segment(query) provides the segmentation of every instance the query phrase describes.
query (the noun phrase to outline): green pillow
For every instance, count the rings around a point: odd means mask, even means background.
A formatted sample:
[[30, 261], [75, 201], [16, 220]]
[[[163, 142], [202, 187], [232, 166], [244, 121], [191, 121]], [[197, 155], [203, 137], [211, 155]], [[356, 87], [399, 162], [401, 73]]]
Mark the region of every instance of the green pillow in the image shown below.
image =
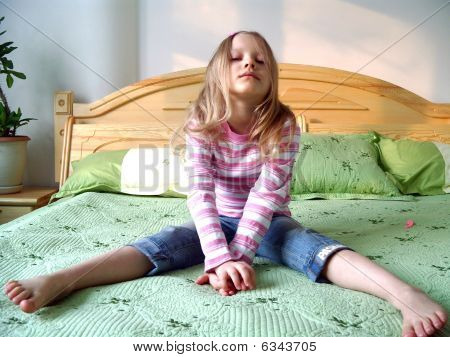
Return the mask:
[[185, 198], [188, 192], [188, 167], [184, 162], [184, 158], [178, 155], [174, 155], [169, 148], [134, 148], [132, 149], [93, 153], [80, 160], [72, 161], [73, 171], [59, 191], [51, 197], [50, 202], [55, 199], [72, 196], [88, 191], [122, 193], [137, 195], [156, 195], [166, 197], [174, 197]]
[[377, 137], [375, 133], [361, 134], [319, 134], [303, 133], [301, 137], [301, 143], [296, 161], [294, 165], [291, 183], [291, 199], [300, 199], [323, 198], [330, 199], [334, 198], [347, 199], [379, 199], [414, 200], [414, 198], [402, 195], [396, 187], [383, 171], [378, 164], [379, 157], [377, 148], [375, 144]]
[[450, 193], [450, 145], [436, 142], [427, 141], [421, 142], [408, 139], [395, 140], [379, 135], [379, 140], [377, 144], [380, 152], [381, 165], [398, 188], [405, 194], [436, 195], [441, 194]]

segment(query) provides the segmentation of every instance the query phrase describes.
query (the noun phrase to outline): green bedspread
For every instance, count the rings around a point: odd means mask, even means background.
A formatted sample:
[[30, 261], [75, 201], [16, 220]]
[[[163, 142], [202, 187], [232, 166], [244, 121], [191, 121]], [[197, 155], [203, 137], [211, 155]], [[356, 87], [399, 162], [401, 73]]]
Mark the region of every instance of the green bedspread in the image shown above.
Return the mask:
[[[202, 265], [123, 283], [86, 289], [34, 314], [25, 314], [1, 292], [0, 297], [0, 336], [401, 336], [401, 314], [385, 301], [361, 292], [347, 290], [334, 285], [312, 283], [304, 275], [261, 258], [256, 258], [254, 265], [257, 276], [257, 289], [240, 293], [230, 297], [222, 297], [208, 285], [199, 286], [193, 282], [203, 271]], [[185, 199], [134, 196], [102, 193], [85, 193], [75, 197], [58, 201], [0, 227], [0, 282], [2, 286], [10, 279], [21, 279], [52, 272], [158, 231], [168, 224], [180, 224], [190, 218]], [[294, 217], [305, 225], [343, 242], [427, 293], [450, 311], [450, 194], [431, 197], [423, 197], [414, 202], [359, 200], [331, 200], [293, 201], [290, 205]], [[409, 229], [404, 228], [407, 219], [414, 219], [415, 225]], [[448, 325], [439, 335], [450, 336], [450, 329]]]

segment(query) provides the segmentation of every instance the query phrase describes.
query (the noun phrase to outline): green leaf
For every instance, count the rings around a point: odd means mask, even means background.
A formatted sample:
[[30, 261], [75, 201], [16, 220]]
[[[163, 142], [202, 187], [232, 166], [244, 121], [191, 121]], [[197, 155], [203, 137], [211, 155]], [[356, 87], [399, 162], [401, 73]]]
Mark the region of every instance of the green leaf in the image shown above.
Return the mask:
[[4, 125], [5, 128], [13, 128], [15, 126], [16, 122], [15, 118], [11, 116], [9, 117], [7, 117], [5, 122]]
[[14, 68], [13, 62], [5, 57], [1, 59], [2, 63], [4, 66], [4, 67], [12, 69]]
[[0, 36], [7, 32], [6, 30], [2, 32], [1, 31]]
[[3, 50], [3, 49], [8, 47], [14, 43], [11, 41], [7, 42], [6, 42], [0, 45], [0, 51]]
[[15, 129], [16, 128], [29, 124], [29, 121], [32, 120], [38, 120], [36, 119], [32, 119], [28, 120], [20, 120], [19, 122], [20, 124], [15, 125]]
[[10, 53], [16, 49], [18, 48], [16, 47], [7, 47], [7, 48], [0, 50], [0, 56], [5, 56], [5, 55]]
[[26, 79], [26, 78], [25, 74], [21, 73], [22, 72], [10, 71], [11, 74], [18, 78], [22, 79]]
[[2, 124], [6, 122], [6, 114], [3, 103], [0, 103], [0, 127], [4, 125]]
[[12, 76], [9, 74], [8, 74], [6, 79], [8, 88], [11, 88], [13, 84], [14, 81]]

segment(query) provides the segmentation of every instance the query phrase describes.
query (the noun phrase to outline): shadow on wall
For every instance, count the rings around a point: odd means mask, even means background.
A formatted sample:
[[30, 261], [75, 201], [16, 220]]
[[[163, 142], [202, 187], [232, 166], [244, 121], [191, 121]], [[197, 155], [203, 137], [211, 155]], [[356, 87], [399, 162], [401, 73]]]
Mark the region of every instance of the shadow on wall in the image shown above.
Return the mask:
[[[450, 90], [450, 67], [443, 55], [450, 53], [450, 43], [447, 38], [450, 31], [450, 3], [446, 0], [438, 0], [422, 1], [418, 0], [382, 1], [360, 0], [340, 0], [341, 2], [351, 4], [362, 9], [370, 10], [375, 14], [394, 20], [406, 27], [392, 41], [396, 40], [406, 33], [412, 30], [406, 37], [415, 37], [416, 41], [411, 41], [408, 53], [416, 54], [416, 47], [428, 48], [426, 55], [430, 61], [424, 69], [421, 53], [408, 59], [403, 56], [401, 62], [395, 61], [395, 57], [387, 64], [406, 77], [410, 75], [411, 68], [419, 68], [423, 73], [428, 69], [429, 73], [421, 74], [430, 81], [421, 81], [421, 92], [415, 89], [408, 88], [418, 94], [423, 96], [436, 103], [445, 103], [450, 101], [448, 94]], [[403, 45], [406, 41], [402, 40], [403, 44], [398, 43], [394, 46]], [[405, 63], [406, 59], [411, 63]]]
[[[151, 3], [144, 1], [139, 3], [140, 23], [140, 53], [139, 76], [141, 80], [160, 74], [193, 68], [205, 67], [221, 41], [230, 33], [242, 30], [251, 30], [260, 32], [268, 41], [278, 59], [282, 52], [283, 40], [283, 23], [284, 1], [256, 0], [218, 2], [194, 1], [181, 1], [169, 0], [163, 2]], [[159, 68], [158, 74], [153, 68]]]

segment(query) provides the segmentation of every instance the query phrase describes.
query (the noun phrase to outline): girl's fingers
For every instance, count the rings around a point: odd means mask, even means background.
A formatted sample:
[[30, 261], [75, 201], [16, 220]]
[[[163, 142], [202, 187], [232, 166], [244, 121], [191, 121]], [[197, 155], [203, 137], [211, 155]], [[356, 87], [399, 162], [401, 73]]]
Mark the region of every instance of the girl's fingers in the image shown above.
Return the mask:
[[226, 287], [226, 284], [222, 283], [218, 278], [216, 274], [212, 273], [205, 273], [200, 276], [196, 279], [195, 283], [199, 285], [209, 284], [216, 290]]
[[216, 290], [220, 289], [224, 289], [227, 287], [225, 282], [224, 282], [220, 280], [219, 279], [216, 274], [209, 274], [209, 281], [212, 287]]
[[217, 275], [211, 272], [210, 277], [210, 283], [215, 289], [216, 290], [222, 291], [227, 295], [235, 294], [236, 290], [231, 280], [227, 279], [222, 279]]
[[231, 294], [235, 294], [237, 291], [237, 290], [232, 281], [228, 280], [225, 287], [227, 291]]
[[241, 265], [237, 267], [237, 268], [242, 278], [244, 283], [249, 289], [253, 289], [255, 286], [255, 274], [254, 270], [250, 267], [247, 268]]
[[[219, 270], [217, 271], [216, 272], [217, 276], [221, 284], [225, 287], [228, 282], [229, 279], [233, 280], [233, 278], [230, 274], [231, 273], [233, 273], [226, 270]], [[234, 272], [235, 280], [237, 275], [236, 271], [235, 270]], [[234, 281], [233, 282], [233, 284], [235, 284]]]
[[195, 283], [199, 285], [202, 285], [210, 282], [208, 281], [210, 280], [208, 274], [204, 274], [202, 275], [196, 279]]
[[235, 290], [231, 290], [219, 289], [219, 293], [223, 296], [230, 296], [235, 294], [236, 292]]
[[221, 281], [215, 273], [205, 273], [198, 277], [195, 282], [196, 284], [201, 285], [209, 283], [211, 286], [223, 296], [227, 296], [234, 295], [236, 292], [235, 288], [232, 283], [231, 281]]
[[246, 286], [250, 289], [253, 289], [255, 285], [255, 275], [253, 269], [246, 269], [242, 267], [240, 267], [239, 270]]
[[241, 274], [235, 269], [230, 269], [229, 268], [228, 273], [236, 289], [240, 290], [242, 289], [241, 284]]
[[[215, 270], [218, 279], [224, 288], [226, 282], [230, 279], [234, 285], [237, 290], [243, 290], [254, 289], [256, 286], [256, 281], [255, 272], [253, 268], [247, 263], [239, 261], [239, 262], [232, 261], [224, 263]], [[210, 282], [211, 284], [211, 277]]]

